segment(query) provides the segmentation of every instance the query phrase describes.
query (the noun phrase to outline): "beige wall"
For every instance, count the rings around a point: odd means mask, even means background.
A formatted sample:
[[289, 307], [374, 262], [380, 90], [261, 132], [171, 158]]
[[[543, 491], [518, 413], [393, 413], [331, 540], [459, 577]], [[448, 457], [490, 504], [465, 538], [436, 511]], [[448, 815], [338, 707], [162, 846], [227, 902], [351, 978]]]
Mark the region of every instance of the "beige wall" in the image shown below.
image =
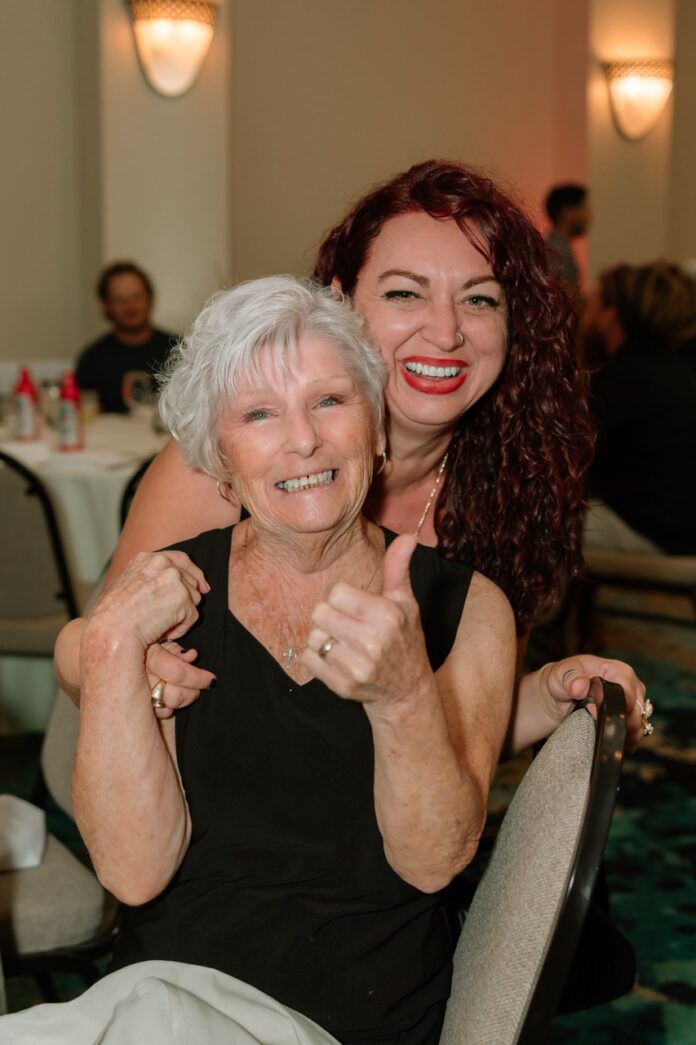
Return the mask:
[[22, 4], [0, 3], [0, 38], [3, 42], [0, 90], [0, 135], [2, 158], [0, 165], [0, 192], [3, 248], [0, 253], [0, 359], [59, 357], [79, 339], [81, 322], [80, 285], [79, 187], [76, 60], [77, 4], [72, 0], [23, 0]]
[[590, 243], [590, 264], [593, 274], [620, 261], [637, 262], [647, 261], [666, 253], [672, 141], [672, 99], [667, 105], [654, 128], [640, 141], [626, 141], [617, 132], [610, 113], [606, 81], [599, 63], [614, 58], [645, 56], [670, 57], [674, 54], [674, 0], [592, 0], [590, 35], [591, 56], [588, 81], [589, 167], [594, 217]]
[[[122, 0], [26, 0], [0, 6], [0, 32], [6, 45], [3, 64], [1, 198], [5, 206], [3, 233], [11, 248], [0, 257], [3, 317], [0, 359], [67, 357], [102, 325], [91, 292], [99, 266], [119, 255], [133, 256], [151, 271], [159, 290], [156, 318], [161, 324], [181, 329], [217, 285], [273, 271], [306, 271], [322, 234], [367, 186], [421, 158], [451, 155], [489, 168], [514, 187], [538, 217], [545, 190], [558, 179], [590, 180], [594, 195], [593, 268], [622, 259], [641, 260], [663, 252], [682, 259], [696, 255], [694, 123], [696, 6], [691, 0], [495, 0], [476, 13], [460, 0], [359, 0], [351, 5], [334, 0], [225, 0], [212, 51], [192, 92], [179, 100], [162, 99], [144, 84]], [[615, 133], [596, 59], [631, 53], [672, 54], [675, 16], [679, 26], [675, 98], [644, 142], [626, 143]]]
[[226, 12], [222, 12], [212, 46], [197, 83], [187, 95], [174, 99], [161, 97], [146, 84], [138, 64], [129, 20], [121, 0], [101, 0], [100, 46], [101, 139], [102, 259], [134, 257], [153, 277], [157, 290], [156, 320], [169, 329], [180, 330], [192, 319], [207, 297], [229, 277], [229, 66], [229, 38]]
[[696, 4], [691, 0], [676, 0], [675, 35], [676, 80], [674, 94], [673, 145], [667, 231], [667, 256], [682, 262], [688, 261], [696, 276], [696, 63]]
[[[304, 271], [322, 234], [370, 184], [419, 160], [434, 156], [456, 157], [489, 168], [516, 187], [532, 208], [537, 209], [548, 185], [560, 177], [584, 177], [584, 70], [586, 66], [586, 3], [575, 0], [499, 0], [474, 14], [468, 4], [443, 0], [377, 0], [346, 5], [340, 0], [235, 0], [233, 7], [233, 171], [232, 206], [234, 277], [248, 278], [272, 271]], [[558, 90], [558, 75], [565, 70], [562, 90]]]

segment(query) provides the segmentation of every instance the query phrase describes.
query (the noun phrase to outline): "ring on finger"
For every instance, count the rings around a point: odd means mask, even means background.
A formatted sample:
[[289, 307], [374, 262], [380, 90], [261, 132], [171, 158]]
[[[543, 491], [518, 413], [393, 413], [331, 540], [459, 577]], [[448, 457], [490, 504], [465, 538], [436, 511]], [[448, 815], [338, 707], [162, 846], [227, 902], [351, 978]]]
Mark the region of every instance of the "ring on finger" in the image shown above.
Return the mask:
[[650, 699], [647, 697], [644, 703], [636, 698], [636, 703], [640, 710], [643, 730], [643, 736], [649, 736], [653, 734], [654, 730], [654, 725], [648, 721], [653, 714], [654, 708]]
[[325, 659], [330, 651], [336, 644], [338, 640], [332, 636], [328, 636], [321, 644], [317, 651], [319, 658]]
[[156, 683], [151, 692], [151, 701], [153, 710], [165, 708], [166, 705], [163, 699], [165, 683], [162, 679]]

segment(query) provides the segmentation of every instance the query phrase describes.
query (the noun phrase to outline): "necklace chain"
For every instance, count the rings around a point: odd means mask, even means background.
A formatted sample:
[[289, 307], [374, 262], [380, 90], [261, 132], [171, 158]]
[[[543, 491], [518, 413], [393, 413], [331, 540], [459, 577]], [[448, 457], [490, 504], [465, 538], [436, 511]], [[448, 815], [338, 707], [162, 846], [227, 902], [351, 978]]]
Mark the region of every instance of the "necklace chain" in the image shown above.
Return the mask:
[[[250, 585], [260, 604], [267, 616], [270, 616], [264, 600], [254, 581], [248, 566], [247, 551], [247, 534], [245, 533], [243, 548], [243, 559]], [[291, 666], [294, 661], [297, 660], [306, 647], [305, 645], [299, 646], [290, 645], [281, 651], [282, 658]], [[370, 588], [377, 574], [381, 564], [379, 557], [377, 563], [366, 585], [360, 589], [366, 592]]]
[[418, 537], [427, 517], [441, 482], [448, 458], [448, 450], [444, 455], [441, 461], [434, 484], [414, 532], [414, 537]]

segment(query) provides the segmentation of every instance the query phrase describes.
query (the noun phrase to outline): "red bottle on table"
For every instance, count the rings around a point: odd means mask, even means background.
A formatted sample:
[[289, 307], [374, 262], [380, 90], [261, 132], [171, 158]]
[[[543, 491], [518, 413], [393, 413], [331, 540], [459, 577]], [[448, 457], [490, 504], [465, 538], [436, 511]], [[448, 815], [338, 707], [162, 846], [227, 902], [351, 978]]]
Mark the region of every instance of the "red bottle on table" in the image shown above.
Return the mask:
[[60, 392], [58, 412], [58, 438], [60, 450], [71, 451], [79, 450], [83, 447], [82, 428], [82, 422], [80, 408], [80, 392], [73, 372], [68, 371], [63, 375]]
[[20, 374], [18, 382], [14, 389], [15, 427], [15, 434], [17, 439], [23, 441], [30, 441], [38, 438], [39, 432], [38, 396], [36, 387], [33, 381], [30, 369], [25, 367], [20, 369]]

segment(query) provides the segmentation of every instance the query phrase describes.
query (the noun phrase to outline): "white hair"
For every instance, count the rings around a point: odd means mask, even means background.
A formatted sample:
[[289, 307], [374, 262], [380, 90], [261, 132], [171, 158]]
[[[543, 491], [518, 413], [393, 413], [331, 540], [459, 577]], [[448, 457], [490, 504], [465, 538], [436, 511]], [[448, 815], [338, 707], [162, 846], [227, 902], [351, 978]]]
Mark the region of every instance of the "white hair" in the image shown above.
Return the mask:
[[187, 334], [173, 349], [161, 376], [160, 415], [177, 442], [188, 465], [221, 481], [229, 478], [218, 440], [218, 426], [225, 408], [235, 394], [239, 384], [260, 377], [261, 349], [272, 348], [283, 371], [288, 372], [302, 336], [317, 335], [333, 342], [347, 370], [365, 394], [372, 416], [375, 435], [384, 424], [384, 391], [386, 380], [386, 363], [365, 332], [364, 322], [338, 291], [288, 276], [273, 276], [243, 283], [215, 294], [204, 307]]

